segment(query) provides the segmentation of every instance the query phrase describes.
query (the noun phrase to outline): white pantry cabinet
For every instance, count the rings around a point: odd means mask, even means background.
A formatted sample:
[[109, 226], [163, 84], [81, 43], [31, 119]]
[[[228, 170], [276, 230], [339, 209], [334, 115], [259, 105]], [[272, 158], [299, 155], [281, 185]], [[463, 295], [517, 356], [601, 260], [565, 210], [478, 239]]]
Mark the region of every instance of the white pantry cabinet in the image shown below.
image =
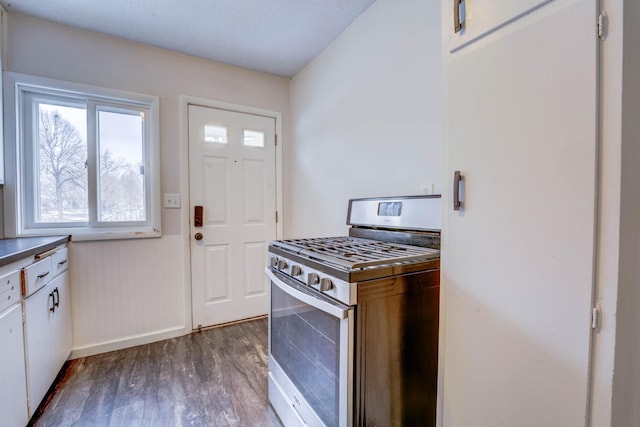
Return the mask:
[[[27, 281], [31, 278], [40, 276], [47, 280], [43, 287], [25, 298], [24, 302], [25, 312], [25, 346], [27, 373], [29, 417], [32, 416], [70, 354], [72, 346], [72, 335], [71, 312], [69, 289], [67, 249], [62, 249], [27, 268], [23, 269], [23, 279]], [[48, 270], [44, 272], [42, 265], [47, 266]]]
[[[468, 1], [467, 32], [454, 33], [450, 23], [443, 23], [447, 88], [446, 170], [453, 184], [456, 170], [464, 177], [460, 185], [461, 209], [453, 210], [455, 189], [444, 197], [442, 257], [443, 320], [442, 377], [440, 393], [440, 419], [444, 427], [520, 426], [584, 426], [587, 415], [595, 236], [597, 126], [597, 65], [596, 0], [515, 1]], [[442, 0], [442, 19], [450, 20], [453, 0]], [[490, 17], [476, 25], [473, 18]]]

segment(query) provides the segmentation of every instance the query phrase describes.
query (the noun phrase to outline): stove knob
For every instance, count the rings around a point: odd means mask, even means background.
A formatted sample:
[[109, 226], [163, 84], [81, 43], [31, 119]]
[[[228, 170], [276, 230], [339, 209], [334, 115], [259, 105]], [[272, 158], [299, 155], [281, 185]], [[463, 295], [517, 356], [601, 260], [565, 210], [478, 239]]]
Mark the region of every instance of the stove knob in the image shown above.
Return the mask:
[[272, 268], [277, 268], [278, 264], [278, 258], [276, 257], [272, 257], [270, 260], [270, 264]]
[[319, 279], [319, 275], [316, 273], [310, 273], [308, 276], [307, 281], [307, 285], [311, 286], [314, 285], [318, 284], [320, 280]]
[[333, 287], [333, 285], [330, 279], [328, 278], [322, 278], [320, 281], [319, 290], [324, 292], [325, 291], [331, 290]]
[[302, 274], [302, 270], [300, 266], [298, 265], [293, 265], [291, 269], [291, 275], [295, 277], [298, 276], [300, 276]]
[[278, 261], [277, 266], [278, 270], [284, 270], [288, 267], [287, 262], [285, 259], [282, 259]]

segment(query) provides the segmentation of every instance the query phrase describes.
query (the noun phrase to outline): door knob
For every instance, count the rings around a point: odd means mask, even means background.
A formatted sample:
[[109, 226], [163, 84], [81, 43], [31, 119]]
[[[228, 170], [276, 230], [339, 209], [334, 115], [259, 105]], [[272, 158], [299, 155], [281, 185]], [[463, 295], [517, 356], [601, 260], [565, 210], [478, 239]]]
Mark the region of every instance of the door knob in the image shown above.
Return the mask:
[[199, 241], [203, 239], [203, 237], [204, 237], [202, 233], [199, 232], [194, 235], [195, 240]]

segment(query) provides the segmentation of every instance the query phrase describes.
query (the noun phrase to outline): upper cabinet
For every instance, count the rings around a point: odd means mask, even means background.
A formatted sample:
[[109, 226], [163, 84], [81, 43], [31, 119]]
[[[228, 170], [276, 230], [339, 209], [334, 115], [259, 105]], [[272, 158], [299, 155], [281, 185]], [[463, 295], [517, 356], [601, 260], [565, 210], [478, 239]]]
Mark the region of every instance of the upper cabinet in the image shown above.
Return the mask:
[[449, 29], [449, 50], [452, 51], [476, 40], [510, 22], [553, 0], [443, 0], [443, 7], [445, 19], [444, 27]]

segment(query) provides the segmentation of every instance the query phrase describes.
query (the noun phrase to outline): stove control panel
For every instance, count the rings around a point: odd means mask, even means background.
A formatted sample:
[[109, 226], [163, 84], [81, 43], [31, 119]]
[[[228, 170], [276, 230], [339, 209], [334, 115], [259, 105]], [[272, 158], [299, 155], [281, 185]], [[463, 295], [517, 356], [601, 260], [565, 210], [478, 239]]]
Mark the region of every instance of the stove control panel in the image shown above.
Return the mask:
[[351, 284], [314, 269], [303, 264], [297, 264], [285, 258], [273, 254], [269, 254], [269, 264], [272, 268], [297, 280], [304, 284], [348, 305], [352, 305], [356, 304], [357, 295], [356, 290], [357, 284], [353, 283]]

